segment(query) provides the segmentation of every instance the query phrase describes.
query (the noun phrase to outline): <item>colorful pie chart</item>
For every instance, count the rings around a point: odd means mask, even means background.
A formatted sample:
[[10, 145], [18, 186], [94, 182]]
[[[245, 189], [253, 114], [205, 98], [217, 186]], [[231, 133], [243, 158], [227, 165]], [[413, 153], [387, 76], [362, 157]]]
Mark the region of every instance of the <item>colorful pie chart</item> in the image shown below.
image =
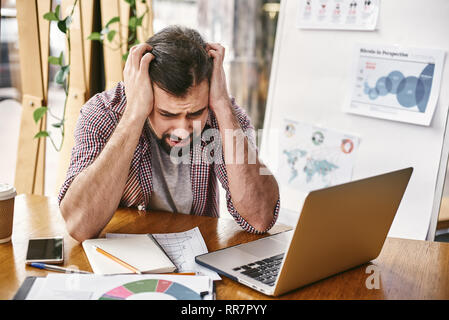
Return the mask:
[[185, 286], [176, 282], [159, 279], [146, 279], [124, 284], [113, 289], [103, 294], [98, 300], [175, 300], [201, 300], [200, 294]]

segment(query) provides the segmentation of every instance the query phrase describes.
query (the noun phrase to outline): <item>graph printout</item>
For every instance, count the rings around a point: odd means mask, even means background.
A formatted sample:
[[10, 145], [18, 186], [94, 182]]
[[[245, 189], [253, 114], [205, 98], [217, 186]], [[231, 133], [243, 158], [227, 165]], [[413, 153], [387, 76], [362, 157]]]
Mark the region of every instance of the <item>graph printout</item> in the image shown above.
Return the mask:
[[195, 262], [195, 256], [209, 252], [198, 227], [192, 229], [184, 232], [173, 233], [153, 234], [153, 236], [163, 248], [167, 254], [178, 268], [178, 272], [188, 272], [193, 271], [208, 276], [213, 280], [221, 280], [221, 277], [215, 272], [207, 268], [200, 265]]
[[296, 121], [292, 119], [284, 119], [283, 128], [283, 133], [280, 137], [280, 142], [281, 152], [279, 155], [279, 171], [276, 176], [282, 187], [286, 187], [307, 192], [351, 181], [354, 163], [360, 142], [360, 138], [351, 134]]
[[344, 108], [346, 112], [373, 117], [428, 126], [430, 124], [437, 105], [445, 53], [441, 50], [365, 45], [357, 45], [354, 60], [354, 69], [351, 75], [351, 90], [348, 101]]
[[380, 0], [298, 0], [298, 6], [297, 27], [303, 29], [322, 29], [345, 30], [375, 30], [377, 24], [379, 13], [379, 6]]

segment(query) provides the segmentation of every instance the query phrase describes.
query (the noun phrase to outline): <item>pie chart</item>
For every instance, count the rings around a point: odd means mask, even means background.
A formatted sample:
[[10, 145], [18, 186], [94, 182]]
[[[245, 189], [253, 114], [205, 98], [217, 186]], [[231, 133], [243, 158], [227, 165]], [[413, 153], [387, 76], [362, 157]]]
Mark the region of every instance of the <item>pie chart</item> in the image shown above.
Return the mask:
[[127, 283], [117, 287], [103, 294], [98, 300], [176, 300], [201, 300], [200, 294], [185, 286], [176, 282], [160, 279], [146, 279]]

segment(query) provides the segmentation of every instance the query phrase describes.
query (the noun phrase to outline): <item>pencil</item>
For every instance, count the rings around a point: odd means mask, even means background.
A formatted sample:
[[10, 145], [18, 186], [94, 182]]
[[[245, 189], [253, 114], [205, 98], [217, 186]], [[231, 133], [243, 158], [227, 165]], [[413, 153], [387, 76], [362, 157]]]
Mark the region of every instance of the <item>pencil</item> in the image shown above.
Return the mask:
[[167, 275], [196, 275], [196, 273], [194, 272], [181, 272], [179, 273], [162, 273], [160, 274]]
[[100, 253], [111, 259], [116, 262], [128, 269], [138, 274], [142, 274], [142, 272], [141, 271], [122, 260], [116, 257], [102, 249], [97, 246], [94, 246], [95, 250]]

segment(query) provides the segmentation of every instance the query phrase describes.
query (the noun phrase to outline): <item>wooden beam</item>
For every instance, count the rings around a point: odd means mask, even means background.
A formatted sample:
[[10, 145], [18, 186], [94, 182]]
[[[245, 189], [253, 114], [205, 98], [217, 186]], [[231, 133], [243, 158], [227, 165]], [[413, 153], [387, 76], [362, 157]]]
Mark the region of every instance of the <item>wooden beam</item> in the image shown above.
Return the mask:
[[41, 59], [43, 82], [43, 91], [44, 103], [47, 103], [48, 98], [49, 66], [48, 60], [50, 45], [49, 47], [50, 35], [50, 22], [43, 18], [44, 14], [51, 11], [52, 4], [52, 0], [37, 0], [38, 13], [39, 33], [40, 44], [41, 54]]
[[[128, 47], [127, 40], [129, 36], [129, 31], [128, 26], [130, 14], [131, 10], [130, 11], [130, 6], [127, 2], [123, 0], [119, 0], [119, 6], [120, 28], [120, 41], [121, 45], [120, 50], [122, 56], [128, 51]], [[122, 69], [124, 66], [123, 60], [122, 59]]]
[[[39, 30], [38, 4], [36, 0], [17, 0], [16, 4], [18, 27], [20, 64], [22, 88], [22, 111], [18, 145], [18, 150], [16, 167], [15, 184], [18, 193], [26, 193], [33, 194], [37, 190], [39, 194], [43, 194], [44, 184], [44, 180], [45, 138], [34, 139], [34, 135], [43, 128], [45, 128], [45, 117], [36, 124], [33, 119], [33, 112], [44, 104], [46, 95], [44, 90], [42, 66], [42, 59]], [[36, 184], [36, 177], [38, 177], [38, 181]]]
[[[123, 80], [123, 67], [122, 54], [118, 43], [121, 43], [121, 34], [118, 23], [110, 25], [110, 30], [117, 30], [117, 43], [111, 44], [106, 38], [103, 42], [104, 61], [105, 73], [105, 89], [107, 90], [113, 88], [119, 82]], [[104, 27], [110, 19], [117, 16], [121, 18], [119, 0], [101, 0], [101, 6], [102, 26]]]
[[22, 85], [22, 91], [31, 96], [44, 98], [44, 93], [42, 80], [36, 81], [36, 79], [41, 79], [42, 72], [39, 36], [39, 32], [38, 13], [36, 0], [17, 0], [16, 4], [19, 40], [19, 52], [21, 69]]
[[84, 70], [86, 85], [86, 92], [87, 98], [91, 96], [91, 84], [92, 76], [91, 78], [92, 66], [92, 49], [93, 45], [92, 41], [86, 39], [93, 31], [94, 12], [95, 6], [95, 0], [81, 0], [81, 14], [83, 23], [82, 28], [82, 32], [81, 39], [83, 43], [84, 55]]
[[145, 4], [140, 1], [136, 1], [136, 6], [137, 16], [139, 17], [145, 13], [147, 9], [149, 11], [148, 12], [142, 22], [142, 26], [137, 28], [137, 35], [138, 39], [141, 43], [146, 41], [147, 39], [153, 35], [153, 15], [152, 0], [146, 0]]
[[[49, 44], [50, 42], [50, 22], [43, 18], [44, 14], [52, 10], [52, 0], [37, 0], [38, 9], [39, 35], [41, 54], [42, 75], [43, 87], [43, 104], [48, 105], [48, 95], [49, 73], [49, 65], [48, 60], [50, 48]], [[39, 195], [45, 195], [45, 177], [46, 147], [47, 141], [44, 137], [38, 140], [38, 150], [35, 181], [34, 194]], [[47, 116], [43, 116], [40, 126], [39, 131], [45, 131], [47, 127]]]

